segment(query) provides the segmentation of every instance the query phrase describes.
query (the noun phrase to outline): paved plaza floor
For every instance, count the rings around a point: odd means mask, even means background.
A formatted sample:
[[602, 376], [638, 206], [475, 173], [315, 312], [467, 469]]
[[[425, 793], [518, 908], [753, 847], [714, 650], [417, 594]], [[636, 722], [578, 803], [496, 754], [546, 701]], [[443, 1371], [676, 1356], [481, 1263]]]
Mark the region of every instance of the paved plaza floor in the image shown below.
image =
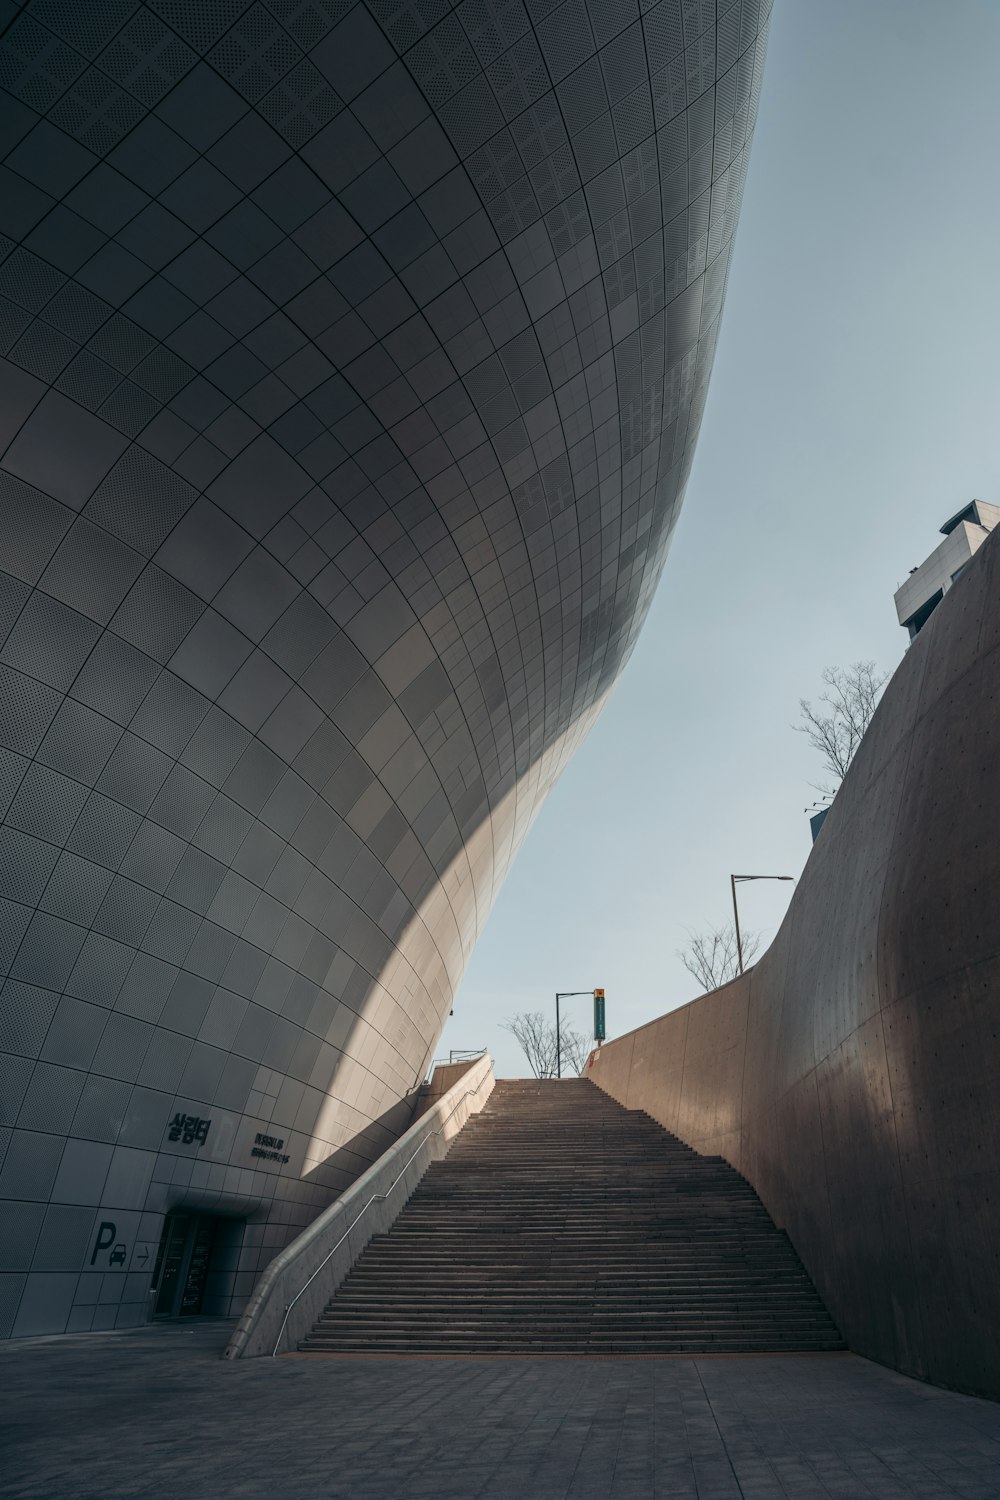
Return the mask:
[[12, 1343], [0, 1350], [0, 1378], [3, 1382], [0, 1495], [52, 1499], [251, 1497], [258, 1500], [582, 1500], [821, 1500], [858, 1498], [1000, 1500], [1000, 1405], [933, 1389], [851, 1355], [758, 1358], [580, 1360], [331, 1359], [299, 1357], [229, 1363], [219, 1360], [229, 1324], [198, 1322], [112, 1334], [77, 1335]]

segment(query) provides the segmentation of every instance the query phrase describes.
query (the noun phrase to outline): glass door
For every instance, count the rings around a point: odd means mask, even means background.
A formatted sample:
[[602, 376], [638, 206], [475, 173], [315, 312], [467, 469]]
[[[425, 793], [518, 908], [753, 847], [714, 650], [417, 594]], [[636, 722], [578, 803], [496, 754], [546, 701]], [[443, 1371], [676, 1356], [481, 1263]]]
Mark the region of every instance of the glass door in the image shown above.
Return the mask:
[[192, 1216], [187, 1214], [172, 1214], [167, 1217], [163, 1228], [154, 1271], [155, 1302], [153, 1316], [157, 1318], [169, 1318], [177, 1315], [177, 1309], [187, 1270], [189, 1233], [194, 1222]]
[[205, 1216], [195, 1219], [192, 1229], [189, 1259], [179, 1311], [181, 1316], [193, 1316], [200, 1312], [202, 1304], [215, 1234], [216, 1219]]

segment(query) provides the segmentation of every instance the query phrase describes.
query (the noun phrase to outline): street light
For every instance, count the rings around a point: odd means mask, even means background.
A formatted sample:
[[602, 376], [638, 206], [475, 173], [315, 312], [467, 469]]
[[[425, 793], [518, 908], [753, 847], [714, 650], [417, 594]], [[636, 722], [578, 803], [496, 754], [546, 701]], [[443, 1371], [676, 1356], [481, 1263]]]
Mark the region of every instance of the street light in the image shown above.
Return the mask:
[[736, 892], [736, 883], [759, 880], [794, 881], [794, 877], [779, 875], [741, 875], [731, 874], [731, 882], [735, 927], [738, 952], [738, 972], [741, 976], [744, 971], [742, 943], [739, 922]]
[[573, 997], [583, 995], [594, 995], [594, 989], [585, 991], [565, 992], [556, 992], [555, 998], [556, 1002], [556, 1031], [557, 1053], [557, 1078], [561, 1079], [561, 1042], [560, 1019], [560, 1008], [559, 1003], [561, 998]]

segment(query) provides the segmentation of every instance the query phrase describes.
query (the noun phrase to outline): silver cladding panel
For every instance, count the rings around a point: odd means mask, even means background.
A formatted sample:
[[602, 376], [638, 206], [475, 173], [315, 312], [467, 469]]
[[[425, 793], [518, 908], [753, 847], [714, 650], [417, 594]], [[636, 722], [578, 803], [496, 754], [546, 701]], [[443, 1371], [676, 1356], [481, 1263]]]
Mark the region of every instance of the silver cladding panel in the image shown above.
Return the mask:
[[[165, 1212], [180, 1205], [233, 1214], [231, 1233], [217, 1246], [206, 1308], [237, 1312], [262, 1265], [398, 1133], [495, 893], [534, 815], [625, 663], [663, 566], [705, 400], [763, 62], [767, 0], [462, 0], [148, 0], [7, 0], [0, 50], [0, 781], [0, 1020], [4, 1234], [0, 1255], [0, 1332], [16, 1334], [129, 1325], [146, 1317], [151, 1266]], [[212, 1121], [204, 1145], [168, 1139], [176, 1113]], [[287, 1164], [251, 1156], [257, 1133], [283, 1140]], [[109, 1221], [123, 1254], [93, 1250]]]

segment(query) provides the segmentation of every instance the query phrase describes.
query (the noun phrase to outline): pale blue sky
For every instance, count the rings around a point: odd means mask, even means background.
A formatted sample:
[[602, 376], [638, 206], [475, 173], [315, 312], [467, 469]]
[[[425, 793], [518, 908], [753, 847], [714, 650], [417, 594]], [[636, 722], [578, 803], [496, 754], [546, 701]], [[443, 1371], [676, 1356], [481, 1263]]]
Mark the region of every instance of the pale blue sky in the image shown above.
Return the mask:
[[[800, 874], [811, 845], [804, 809], [822, 775], [817, 757], [792, 729], [800, 696], [817, 697], [823, 667], [869, 657], [894, 669], [907, 644], [891, 603], [894, 589], [937, 543], [939, 524], [973, 497], [1000, 502], [1000, 328], [998, 324], [1000, 89], [1000, 5], [983, 0], [776, 0], [767, 70], [712, 385], [687, 498], [659, 591], [636, 651], [603, 717], [544, 806], [480, 940], [438, 1050], [488, 1044], [502, 1076], [527, 1071], [514, 1044], [497, 1023], [515, 1010], [552, 1009], [554, 990], [605, 986], [610, 1037], [681, 1004], [698, 992], [675, 954], [686, 933], [728, 919], [730, 870]], [[741, 918], [771, 938], [793, 887], [759, 884], [741, 890]], [[580, 1030], [589, 1030], [589, 1002], [568, 1002]]]

